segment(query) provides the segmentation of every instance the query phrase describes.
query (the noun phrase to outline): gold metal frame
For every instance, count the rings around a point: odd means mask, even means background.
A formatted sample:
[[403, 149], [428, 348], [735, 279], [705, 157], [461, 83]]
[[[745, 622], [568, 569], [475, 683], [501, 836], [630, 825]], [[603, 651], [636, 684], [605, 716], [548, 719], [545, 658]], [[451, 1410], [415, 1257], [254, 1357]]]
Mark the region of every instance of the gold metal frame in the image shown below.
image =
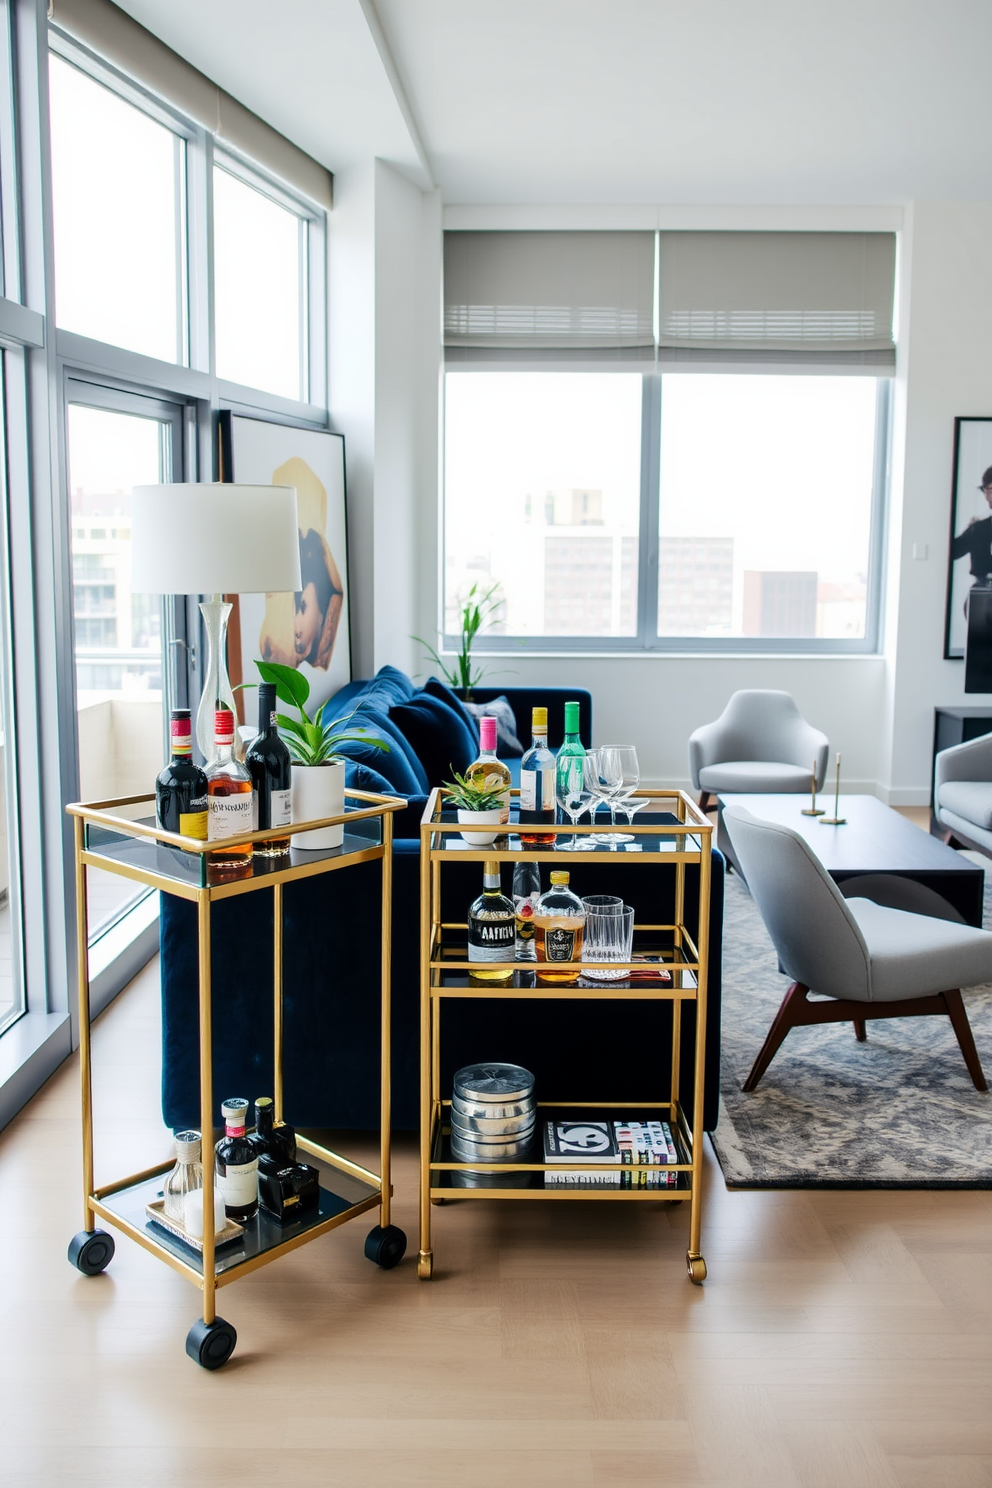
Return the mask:
[[[66, 806], [74, 827], [84, 1230], [92, 1234], [98, 1216], [202, 1289], [204, 1324], [216, 1321], [216, 1290], [378, 1206], [382, 1228], [390, 1224], [391, 1184], [390, 1127], [391, 1048], [391, 988], [390, 983], [393, 813], [405, 806], [403, 799], [347, 789], [344, 795], [362, 803], [358, 808], [333, 817], [293, 825], [300, 831], [380, 817], [382, 841], [328, 858], [297, 864], [232, 881], [200, 886], [125, 862], [86, 846], [86, 824], [109, 828], [127, 837], [154, 841], [202, 858], [211, 851], [211, 844], [164, 831], [114, 813], [146, 804], [154, 815], [153, 794]], [[96, 1188], [94, 1182], [93, 1079], [91, 1046], [87, 868], [98, 868], [197, 903], [201, 1133], [206, 1162], [213, 1147], [211, 939], [211, 903], [236, 894], [272, 890], [274, 918], [273, 999], [274, 1026], [274, 1116], [283, 1120], [283, 887], [288, 882], [378, 859], [382, 861], [380, 1174], [376, 1174], [341, 1155], [300, 1136], [298, 1148], [323, 1164], [368, 1186], [373, 1192], [286, 1240], [216, 1273], [212, 1182], [204, 1185], [204, 1236], [201, 1266], [180, 1257], [149, 1233], [120, 1214], [108, 1200], [126, 1190], [170, 1171], [172, 1162], [162, 1163]], [[225, 845], [254, 844], [272, 836], [271, 830], [227, 838]]]
[[[668, 823], [636, 823], [631, 829], [638, 838], [661, 838], [653, 851], [643, 840], [641, 853], [624, 858], [627, 863], [673, 864], [676, 870], [673, 921], [665, 924], [635, 924], [636, 931], [666, 935], [674, 948], [674, 960], [664, 963], [672, 978], [671, 985], [581, 988], [551, 984], [523, 988], [496, 984], [458, 985], [444, 979], [454, 973], [467, 974], [472, 964], [445, 950], [465, 943], [467, 924], [440, 920], [440, 876], [443, 863], [533, 860], [548, 863], [590, 862], [588, 854], [554, 846], [525, 850], [495, 843], [485, 849], [450, 845], [449, 839], [463, 830], [459, 823], [440, 821], [445, 792], [435, 788], [427, 802], [421, 824], [421, 1038], [420, 1239], [417, 1275], [426, 1280], [433, 1272], [431, 1205], [441, 1201], [481, 1199], [690, 1202], [689, 1241], [686, 1258], [689, 1278], [698, 1285], [706, 1278], [706, 1264], [701, 1252], [702, 1210], [702, 1144], [707, 1002], [712, 824], [687, 794], [674, 790], [637, 790], [676, 819]], [[680, 1186], [671, 1189], [553, 1188], [453, 1188], [441, 1180], [445, 1174], [472, 1169], [473, 1164], [442, 1158], [450, 1102], [440, 1092], [440, 1016], [444, 1000], [510, 998], [521, 1001], [609, 1000], [622, 1001], [666, 1001], [672, 1004], [672, 1053], [668, 1101], [611, 1103], [610, 1109], [665, 1110], [689, 1160], [673, 1165]], [[685, 1002], [695, 1003], [694, 1089], [691, 1113], [680, 1102], [681, 1012]], [[699, 912], [695, 938], [684, 924], [686, 872], [690, 866], [699, 873]], [[569, 1165], [540, 1162], [500, 1163], [500, 1172], [527, 1174], [567, 1169]], [[601, 1110], [601, 1104], [570, 1100], [537, 1102], [540, 1109]], [[569, 823], [545, 829], [571, 837], [603, 830], [594, 824], [574, 827]], [[488, 970], [520, 971], [519, 961], [488, 964]], [[643, 963], [611, 963], [612, 969], [642, 967]]]

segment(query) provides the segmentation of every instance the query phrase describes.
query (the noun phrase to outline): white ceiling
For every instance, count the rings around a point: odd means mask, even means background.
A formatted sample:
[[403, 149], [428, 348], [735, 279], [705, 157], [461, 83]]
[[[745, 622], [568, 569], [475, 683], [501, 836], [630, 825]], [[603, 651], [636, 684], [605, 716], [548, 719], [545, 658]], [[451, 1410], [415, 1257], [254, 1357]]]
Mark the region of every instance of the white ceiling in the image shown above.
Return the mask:
[[[169, 0], [117, 0], [129, 13], [333, 171], [379, 155], [425, 186], [436, 181], [445, 203], [887, 204], [918, 198], [992, 199], [992, 134], [987, 79], [992, 50], [992, 0], [431, 0]], [[418, 153], [418, 135], [426, 153], [427, 175]]]

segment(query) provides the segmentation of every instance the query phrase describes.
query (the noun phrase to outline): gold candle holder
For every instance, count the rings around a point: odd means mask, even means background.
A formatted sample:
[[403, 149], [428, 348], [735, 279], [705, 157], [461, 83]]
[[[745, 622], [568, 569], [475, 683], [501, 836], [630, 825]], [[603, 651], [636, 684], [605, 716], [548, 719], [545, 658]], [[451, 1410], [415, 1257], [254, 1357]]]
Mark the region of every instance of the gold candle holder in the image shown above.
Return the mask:
[[815, 758], [812, 765], [811, 780], [811, 806], [808, 808], [803, 808], [801, 814], [812, 817], [822, 817], [824, 814], [824, 808], [817, 808], [816, 801], [816, 785], [817, 763]]
[[839, 816], [839, 793], [841, 758], [840, 752], [836, 756], [835, 797], [835, 813], [833, 817], [821, 816], [820, 820], [820, 824], [826, 824], [835, 825], [846, 824], [846, 819]]

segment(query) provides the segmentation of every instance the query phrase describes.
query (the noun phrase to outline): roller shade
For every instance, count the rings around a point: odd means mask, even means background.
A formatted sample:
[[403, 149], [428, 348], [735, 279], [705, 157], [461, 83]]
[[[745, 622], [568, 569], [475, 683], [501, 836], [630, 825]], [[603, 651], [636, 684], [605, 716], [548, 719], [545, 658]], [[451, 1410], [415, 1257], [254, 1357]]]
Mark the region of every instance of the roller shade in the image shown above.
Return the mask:
[[654, 359], [654, 232], [450, 231], [444, 234], [444, 336], [447, 360], [513, 360], [512, 353], [548, 353], [548, 360]]
[[332, 177], [330, 172], [262, 119], [258, 117], [109, 0], [52, 0], [48, 15], [55, 24], [153, 94], [318, 205], [329, 209], [332, 203]]
[[668, 360], [663, 351], [680, 349], [705, 353], [782, 353], [848, 359], [862, 353], [866, 361], [891, 364], [894, 360], [892, 329], [895, 258], [894, 233], [666, 232], [659, 233], [659, 360]]

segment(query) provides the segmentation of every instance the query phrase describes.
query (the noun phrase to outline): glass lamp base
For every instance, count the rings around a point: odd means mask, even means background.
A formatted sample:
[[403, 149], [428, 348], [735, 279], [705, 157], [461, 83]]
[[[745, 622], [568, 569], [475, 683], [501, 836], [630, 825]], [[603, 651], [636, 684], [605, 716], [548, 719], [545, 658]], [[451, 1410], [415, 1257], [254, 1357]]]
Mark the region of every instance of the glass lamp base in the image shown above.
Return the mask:
[[239, 756], [242, 752], [233, 689], [228, 675], [226, 656], [227, 626], [232, 606], [216, 593], [208, 600], [202, 601], [199, 606], [203, 618], [207, 644], [207, 662], [202, 684], [196, 722], [196, 739], [205, 761], [209, 762], [214, 754], [215, 710], [223, 705], [229, 708], [235, 718], [235, 754]]

